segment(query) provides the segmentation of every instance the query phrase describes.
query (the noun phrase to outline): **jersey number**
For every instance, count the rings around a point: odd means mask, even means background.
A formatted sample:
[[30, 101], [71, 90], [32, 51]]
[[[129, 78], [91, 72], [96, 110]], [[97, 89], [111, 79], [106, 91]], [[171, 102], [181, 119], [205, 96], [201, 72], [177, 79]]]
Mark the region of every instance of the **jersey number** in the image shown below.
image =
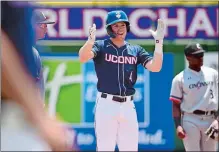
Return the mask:
[[132, 83], [132, 72], [134, 71], [132, 71], [129, 78]]
[[211, 97], [209, 98], [213, 99], [214, 98], [213, 91], [214, 90], [210, 89], [210, 95]]

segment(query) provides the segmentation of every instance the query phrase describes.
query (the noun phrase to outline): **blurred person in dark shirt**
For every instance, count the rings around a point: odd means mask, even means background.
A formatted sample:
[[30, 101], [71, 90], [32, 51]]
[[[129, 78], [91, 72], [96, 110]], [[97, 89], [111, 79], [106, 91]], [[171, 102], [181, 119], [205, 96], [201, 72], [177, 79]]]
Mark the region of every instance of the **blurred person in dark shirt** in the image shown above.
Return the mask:
[[44, 99], [45, 93], [45, 86], [44, 82], [43, 73], [42, 62], [38, 51], [35, 45], [37, 41], [44, 38], [47, 33], [47, 24], [54, 24], [55, 22], [50, 20], [45, 16], [43, 12], [36, 10], [34, 10], [32, 16], [32, 26], [35, 33], [34, 42], [34, 43], [33, 47], [32, 47], [35, 59], [35, 61], [37, 68], [37, 75], [36, 79], [37, 85], [38, 86], [43, 97]]
[[42, 103], [44, 103], [43, 99], [36, 84], [37, 72], [37, 66], [32, 48], [34, 41], [34, 33], [31, 24], [32, 8], [25, 5], [28, 2], [1, 2], [1, 39], [2, 43], [1, 48], [2, 53], [1, 66], [1, 96], [1, 151], [29, 151], [66, 150], [70, 150], [70, 146], [67, 142], [68, 133], [55, 118], [51, 118], [45, 110]]

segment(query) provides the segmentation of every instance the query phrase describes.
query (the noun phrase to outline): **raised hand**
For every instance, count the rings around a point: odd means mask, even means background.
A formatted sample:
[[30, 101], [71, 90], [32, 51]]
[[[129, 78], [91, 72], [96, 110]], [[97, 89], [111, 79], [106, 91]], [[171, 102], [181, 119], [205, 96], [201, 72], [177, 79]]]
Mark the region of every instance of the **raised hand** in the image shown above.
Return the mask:
[[158, 19], [158, 22], [157, 29], [158, 30], [154, 31], [151, 29], [150, 28], [149, 33], [150, 31], [155, 40], [163, 40], [164, 38], [164, 36], [165, 32], [164, 34], [166, 26], [163, 20], [162, 19]]
[[96, 37], [96, 24], [93, 24], [92, 28], [90, 25], [89, 30], [88, 42], [92, 44], [94, 44]]

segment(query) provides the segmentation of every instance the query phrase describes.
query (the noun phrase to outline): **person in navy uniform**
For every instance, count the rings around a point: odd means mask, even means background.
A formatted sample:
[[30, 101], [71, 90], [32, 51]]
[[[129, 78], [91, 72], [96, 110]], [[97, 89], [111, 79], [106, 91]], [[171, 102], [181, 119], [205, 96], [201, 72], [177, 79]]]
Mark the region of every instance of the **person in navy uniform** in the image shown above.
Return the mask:
[[32, 48], [34, 55], [35, 61], [37, 68], [36, 83], [39, 88], [40, 91], [43, 98], [45, 97], [45, 87], [43, 75], [43, 71], [41, 58], [38, 51], [36, 47], [36, 42], [39, 40], [44, 38], [47, 33], [47, 24], [54, 24], [55, 22], [50, 20], [50, 19], [46, 17], [42, 11], [35, 10], [33, 11], [32, 20], [32, 25], [35, 32], [35, 44]]
[[120, 10], [112, 11], [108, 13], [106, 21], [106, 28], [107, 34], [111, 37], [108, 39], [95, 41], [96, 25], [94, 24], [89, 29], [89, 36], [87, 42], [79, 49], [79, 58], [82, 63], [84, 63], [91, 59], [93, 59], [98, 80], [97, 85], [97, 96], [95, 108], [95, 129], [97, 144], [97, 151], [114, 151], [117, 143], [120, 151], [138, 151], [138, 123], [133, 97], [135, 93], [134, 85], [135, 85], [137, 78], [137, 66], [140, 64], [148, 70], [152, 72], [158, 72], [162, 69], [163, 55], [163, 43], [165, 27], [166, 27], [164, 21], [158, 18], [158, 25], [156, 31], [150, 30], [155, 40], [155, 49], [153, 57], [139, 45], [133, 45], [125, 41], [126, 35], [130, 30], [130, 24], [126, 13]]

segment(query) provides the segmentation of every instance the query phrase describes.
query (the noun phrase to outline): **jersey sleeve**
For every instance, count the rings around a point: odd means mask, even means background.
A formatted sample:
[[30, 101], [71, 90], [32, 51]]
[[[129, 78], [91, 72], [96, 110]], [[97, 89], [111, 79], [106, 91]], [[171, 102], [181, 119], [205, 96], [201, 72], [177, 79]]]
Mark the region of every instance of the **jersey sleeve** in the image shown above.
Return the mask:
[[93, 54], [94, 52], [94, 58], [98, 57], [100, 53], [100, 44], [96, 41], [93, 46], [92, 49]]
[[40, 90], [41, 94], [44, 100], [45, 94], [45, 86], [44, 82], [43, 73], [42, 62], [39, 54], [37, 50], [33, 47], [33, 52], [35, 57], [35, 61], [37, 68], [37, 72], [36, 83]]
[[171, 91], [170, 93], [170, 97], [169, 99], [175, 103], [179, 103], [177, 104], [181, 103], [182, 99], [182, 95], [183, 95], [182, 91], [182, 87], [181, 82], [178, 76], [176, 76], [172, 81]]
[[146, 64], [151, 60], [152, 60], [152, 58], [150, 54], [142, 47], [139, 46], [138, 49], [138, 63], [140, 63], [145, 67]]

